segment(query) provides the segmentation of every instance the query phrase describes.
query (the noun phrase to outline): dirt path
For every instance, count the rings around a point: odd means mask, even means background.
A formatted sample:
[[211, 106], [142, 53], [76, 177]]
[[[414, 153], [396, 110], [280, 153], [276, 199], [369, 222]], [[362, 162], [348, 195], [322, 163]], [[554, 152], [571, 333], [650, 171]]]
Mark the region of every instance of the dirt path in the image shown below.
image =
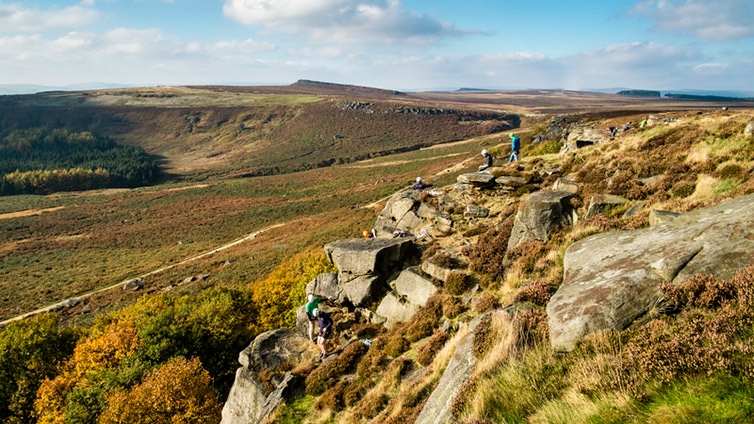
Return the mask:
[[149, 272], [136, 277], [130, 278], [120, 282], [74, 297], [72, 297], [57, 303], [48, 305], [30, 312], [10, 318], [0, 322], [0, 326], [4, 326], [11, 322], [19, 320], [42, 313], [57, 311], [77, 303], [92, 296], [121, 286], [127, 282], [135, 278], [143, 278], [160, 273], [199, 259], [222, 251], [256, 238], [259, 234], [286, 225], [284, 224], [276, 224], [262, 229], [209, 251], [196, 255], [178, 262]]
[[20, 211], [0, 214], [0, 220], [7, 219], [11, 219], [15, 218], [32, 216], [41, 215], [42, 213], [56, 211], [65, 208], [65, 206], [57, 206], [59, 207], [54, 207], [42, 209], [31, 209]]

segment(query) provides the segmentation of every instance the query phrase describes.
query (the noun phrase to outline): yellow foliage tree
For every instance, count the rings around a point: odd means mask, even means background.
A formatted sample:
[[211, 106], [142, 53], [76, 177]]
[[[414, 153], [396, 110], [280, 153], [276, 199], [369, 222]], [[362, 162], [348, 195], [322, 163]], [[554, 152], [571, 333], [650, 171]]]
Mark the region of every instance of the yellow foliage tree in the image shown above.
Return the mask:
[[66, 421], [66, 413], [67, 397], [75, 387], [84, 388], [92, 387], [99, 384], [97, 374], [107, 368], [117, 366], [127, 357], [136, 352], [139, 344], [135, 326], [130, 318], [122, 318], [109, 323], [102, 328], [96, 326], [87, 338], [76, 346], [73, 356], [64, 366], [63, 371], [53, 379], [45, 379], [38, 390], [34, 403], [34, 409], [39, 424], [51, 424], [62, 423]]
[[208, 423], [220, 421], [221, 404], [211, 384], [211, 378], [198, 359], [189, 359], [178, 357], [148, 374], [142, 383], [135, 386], [130, 391], [118, 390], [108, 397], [108, 407], [99, 418], [98, 422], [102, 424], [119, 423], [145, 423], [162, 424], [185, 423]]
[[295, 325], [296, 315], [296, 308], [306, 302], [305, 285], [321, 273], [337, 271], [322, 251], [307, 250], [280, 263], [264, 280], [252, 284], [252, 299], [259, 311], [257, 321], [254, 325], [256, 332], [262, 332], [267, 330]]

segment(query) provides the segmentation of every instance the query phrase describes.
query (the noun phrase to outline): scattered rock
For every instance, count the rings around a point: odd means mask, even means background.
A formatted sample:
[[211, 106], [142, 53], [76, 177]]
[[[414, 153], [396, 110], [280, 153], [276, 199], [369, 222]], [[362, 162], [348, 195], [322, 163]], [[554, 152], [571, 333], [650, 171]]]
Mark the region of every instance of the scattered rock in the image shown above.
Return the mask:
[[464, 218], [484, 218], [489, 216], [489, 209], [485, 208], [475, 205], [468, 205], [464, 213]]
[[457, 182], [463, 184], [470, 184], [474, 186], [480, 186], [484, 187], [492, 185], [496, 177], [490, 173], [476, 172], [474, 173], [470, 173], [462, 174], [457, 177]]
[[622, 216], [622, 218], [626, 218], [634, 216], [640, 213], [642, 210], [646, 202], [644, 201], [638, 201], [627, 210]]
[[572, 176], [564, 176], [557, 179], [553, 185], [552, 190], [557, 191], [569, 192], [575, 194], [578, 192], [579, 186], [578, 184]]
[[137, 291], [143, 288], [144, 286], [144, 282], [142, 278], [135, 278], [125, 282], [123, 285], [123, 289], [124, 291], [128, 290]]
[[596, 194], [591, 197], [585, 217], [587, 219], [598, 214], [605, 214], [613, 210], [624, 206], [629, 203], [629, 200], [620, 196], [605, 194]]
[[560, 191], [540, 191], [529, 195], [520, 203], [508, 244], [508, 250], [513, 249], [526, 240], [535, 240], [546, 242], [552, 234], [563, 226], [572, 225], [576, 222], [577, 218], [576, 212], [570, 201], [576, 197], [573, 193]]

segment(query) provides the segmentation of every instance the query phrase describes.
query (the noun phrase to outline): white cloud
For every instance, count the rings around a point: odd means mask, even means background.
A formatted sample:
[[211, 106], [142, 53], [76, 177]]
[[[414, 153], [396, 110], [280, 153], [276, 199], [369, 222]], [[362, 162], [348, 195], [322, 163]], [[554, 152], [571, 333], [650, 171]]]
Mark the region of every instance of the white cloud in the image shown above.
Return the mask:
[[607, 87], [653, 88], [667, 87], [675, 87], [688, 72], [687, 64], [700, 56], [696, 51], [650, 42], [635, 42], [612, 45], [560, 59], [564, 67], [564, 87], [577, 89]]
[[94, 22], [99, 18], [99, 13], [85, 4], [67, 7], [62, 9], [52, 8], [45, 10], [25, 8], [21, 4], [15, 3], [0, 3], [0, 32], [11, 33], [21, 32], [25, 33], [40, 32], [58, 29], [75, 28], [82, 25]]
[[405, 9], [399, 0], [226, 0], [223, 9], [225, 16], [244, 24], [260, 25], [267, 31], [302, 35], [310, 42], [355, 46], [359, 44], [403, 44], [434, 42], [441, 38], [461, 36], [474, 32], [456, 28], [450, 24], [440, 21], [429, 15], [418, 13]]
[[273, 25], [287, 21], [301, 19], [305, 20], [330, 10], [337, 10], [341, 4], [347, 4], [350, 0], [226, 0], [223, 9], [223, 13], [232, 19], [245, 24], [256, 24]]
[[724, 41], [745, 38], [754, 36], [754, 3], [750, 0], [685, 0], [681, 1], [665, 0], [642, 0], [632, 9], [631, 13], [646, 17], [655, 21], [654, 30], [688, 32], [702, 39], [714, 41]]
[[705, 63], [693, 67], [692, 69], [694, 72], [707, 73], [719, 73], [725, 71], [730, 68], [730, 65], [726, 63]]

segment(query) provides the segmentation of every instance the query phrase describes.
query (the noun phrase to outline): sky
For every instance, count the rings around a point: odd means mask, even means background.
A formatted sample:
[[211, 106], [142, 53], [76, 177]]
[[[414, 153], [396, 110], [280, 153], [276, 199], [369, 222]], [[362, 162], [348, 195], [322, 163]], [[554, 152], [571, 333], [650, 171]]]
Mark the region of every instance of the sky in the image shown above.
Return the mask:
[[93, 83], [142, 86], [223, 84], [236, 85], [286, 85], [302, 79], [406, 91], [451, 90], [460, 88], [601, 90], [615, 88], [669, 91], [694, 90], [754, 92], [754, 0], [739, 0], [333, 0], [0, 0], [0, 85], [29, 84], [58, 87]]

